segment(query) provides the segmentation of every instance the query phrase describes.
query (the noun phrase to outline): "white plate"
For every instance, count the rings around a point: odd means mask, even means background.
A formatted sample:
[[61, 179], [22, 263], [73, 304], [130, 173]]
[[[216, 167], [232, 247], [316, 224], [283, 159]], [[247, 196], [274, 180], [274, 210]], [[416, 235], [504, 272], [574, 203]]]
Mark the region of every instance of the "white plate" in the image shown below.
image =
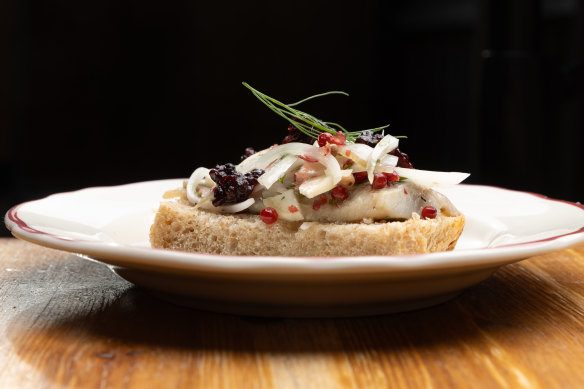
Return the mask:
[[181, 185], [181, 179], [130, 184], [113, 187], [101, 187], [54, 195], [13, 207], [5, 216], [6, 225], [16, 237], [48, 247], [69, 251], [107, 264], [120, 276], [175, 302], [205, 309], [242, 314], [277, 316], [350, 316], [386, 313], [418, 308], [442, 302], [454, 296], [462, 290], [483, 280], [499, 267], [528, 257], [568, 247], [584, 240], [584, 209], [583, 205], [548, 199], [539, 195], [483, 186], [461, 185], [441, 189], [466, 216], [467, 224], [455, 250], [450, 252], [405, 256], [342, 257], [336, 258], [223, 256], [152, 249], [148, 242], [148, 231], [162, 194]]

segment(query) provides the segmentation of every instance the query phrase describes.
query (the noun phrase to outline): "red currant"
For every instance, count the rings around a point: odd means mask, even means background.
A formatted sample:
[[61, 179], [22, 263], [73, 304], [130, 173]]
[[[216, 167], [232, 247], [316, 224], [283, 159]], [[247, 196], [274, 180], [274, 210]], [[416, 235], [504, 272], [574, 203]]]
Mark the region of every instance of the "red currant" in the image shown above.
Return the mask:
[[334, 135], [332, 140], [331, 143], [338, 145], [344, 145], [346, 142], [346, 137], [344, 133], [340, 131]]
[[437, 215], [437, 209], [431, 206], [427, 206], [423, 208], [421, 213], [421, 217], [425, 219], [434, 219]]
[[353, 174], [355, 181], [356, 184], [359, 183], [366, 181], [368, 177], [368, 175], [366, 171], [363, 171], [354, 173]]
[[329, 133], [325, 132], [322, 132], [318, 137], [318, 143], [320, 147], [322, 147], [326, 145], [328, 143], [332, 143], [333, 141], [333, 135]]
[[327, 202], [327, 197], [325, 194], [321, 194], [317, 199], [315, 199], [312, 206], [313, 210], [318, 211], [322, 205], [326, 204]]
[[384, 172], [383, 174], [387, 179], [387, 184], [389, 185], [393, 182], [399, 181], [400, 178], [398, 174], [395, 171], [391, 173]]
[[342, 201], [349, 197], [349, 193], [346, 188], [342, 187], [341, 185], [337, 185], [336, 187], [332, 189], [331, 193], [331, 197], [335, 200]]
[[278, 214], [276, 210], [270, 207], [265, 207], [260, 213], [260, 217], [262, 221], [266, 224], [272, 224], [277, 221], [278, 217]]
[[375, 175], [374, 173], [374, 178], [372, 183], [371, 186], [373, 189], [380, 189], [384, 188], [387, 184], [387, 177], [382, 173], [376, 173]]

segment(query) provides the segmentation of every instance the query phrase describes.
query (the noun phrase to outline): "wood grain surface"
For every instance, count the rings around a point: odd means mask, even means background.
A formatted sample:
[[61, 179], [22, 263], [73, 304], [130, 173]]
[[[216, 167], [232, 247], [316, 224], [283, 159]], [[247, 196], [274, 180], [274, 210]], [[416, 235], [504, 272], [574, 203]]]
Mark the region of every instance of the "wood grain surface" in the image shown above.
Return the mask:
[[103, 265], [63, 252], [47, 249], [13, 239], [0, 239], [0, 388], [13, 388], [369, 388], [584, 388], [584, 245], [527, 260], [502, 268], [485, 281], [445, 304], [417, 311], [383, 316], [347, 319], [271, 319], [225, 315], [188, 309], [163, 302], [119, 278]]

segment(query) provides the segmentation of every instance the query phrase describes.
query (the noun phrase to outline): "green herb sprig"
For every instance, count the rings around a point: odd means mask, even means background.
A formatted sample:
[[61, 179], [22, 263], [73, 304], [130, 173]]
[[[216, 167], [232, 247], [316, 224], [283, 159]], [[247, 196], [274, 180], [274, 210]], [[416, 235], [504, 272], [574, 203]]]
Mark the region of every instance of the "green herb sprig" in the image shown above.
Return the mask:
[[[307, 113], [291, 107], [293, 107], [314, 98], [321, 97], [329, 95], [338, 94], [349, 96], [348, 93], [341, 91], [331, 91], [314, 95], [290, 104], [285, 104], [255, 89], [245, 82], [242, 84], [249, 89], [258, 99], [274, 112], [288, 121], [300, 131], [311, 138], [317, 139], [322, 132], [326, 132], [334, 134], [341, 130], [349, 141], [355, 141], [359, 135], [364, 130], [358, 131], [348, 131], [340, 125], [336, 123], [323, 121]], [[380, 131], [390, 126], [386, 125], [377, 128], [367, 129], [374, 132]]]

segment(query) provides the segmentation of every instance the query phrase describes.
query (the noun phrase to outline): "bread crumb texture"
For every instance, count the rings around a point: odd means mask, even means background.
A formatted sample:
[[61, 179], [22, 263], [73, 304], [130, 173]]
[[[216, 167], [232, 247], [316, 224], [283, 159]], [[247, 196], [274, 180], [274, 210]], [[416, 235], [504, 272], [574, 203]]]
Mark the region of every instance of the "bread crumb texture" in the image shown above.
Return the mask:
[[305, 224], [301, 229], [302, 222], [293, 222], [279, 221], [270, 225], [263, 223], [258, 215], [246, 214], [218, 214], [196, 209], [184, 199], [177, 199], [162, 202], [150, 230], [150, 240], [152, 247], [193, 252], [240, 255], [287, 256], [352, 256], [375, 255], [399, 255], [453, 250], [465, 223], [463, 215], [451, 217], [441, 216], [431, 220], [420, 219], [416, 214], [412, 219], [403, 222], [345, 223], [326, 223], [312, 222]]

